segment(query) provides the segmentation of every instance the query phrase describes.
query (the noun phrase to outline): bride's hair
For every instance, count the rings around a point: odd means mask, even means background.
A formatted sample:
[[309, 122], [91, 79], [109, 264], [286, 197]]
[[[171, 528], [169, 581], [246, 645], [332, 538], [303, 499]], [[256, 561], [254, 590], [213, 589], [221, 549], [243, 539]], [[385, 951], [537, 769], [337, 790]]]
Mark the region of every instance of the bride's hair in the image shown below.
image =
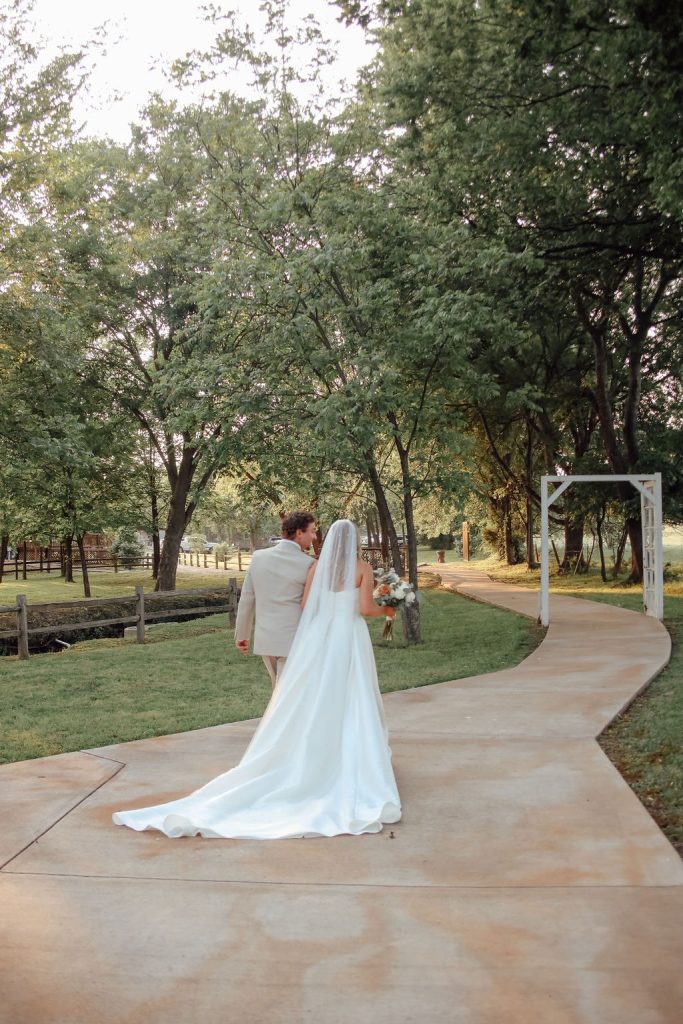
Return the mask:
[[324, 562], [326, 566], [327, 585], [331, 591], [336, 592], [349, 588], [349, 573], [353, 571], [353, 582], [351, 586], [355, 586], [355, 567], [356, 561], [361, 559], [361, 536], [358, 527], [349, 520], [336, 520], [327, 532], [320, 549], [319, 562]]

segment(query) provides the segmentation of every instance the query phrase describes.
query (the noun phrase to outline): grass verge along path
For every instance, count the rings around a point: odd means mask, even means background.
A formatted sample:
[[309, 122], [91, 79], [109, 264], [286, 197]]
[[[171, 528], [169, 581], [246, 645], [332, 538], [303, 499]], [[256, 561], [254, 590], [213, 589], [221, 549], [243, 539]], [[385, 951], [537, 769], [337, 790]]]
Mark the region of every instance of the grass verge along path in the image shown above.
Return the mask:
[[[683, 856], [683, 700], [683, 576], [679, 566], [672, 566], [673, 573], [677, 578], [665, 583], [664, 623], [672, 638], [672, 654], [668, 666], [626, 710], [599, 736], [599, 744], [672, 843]], [[642, 586], [626, 584], [625, 577], [604, 584], [597, 569], [585, 575], [551, 575], [551, 592], [608, 603], [642, 612]], [[493, 579], [535, 588], [539, 588], [539, 573], [520, 566], [509, 567], [488, 560], [479, 564]]]
[[[23, 664], [10, 657], [0, 659], [0, 763], [8, 762], [210, 726], [261, 716], [270, 695], [270, 683], [260, 658], [237, 653], [225, 614], [179, 624], [166, 624], [151, 631], [146, 645], [116, 639], [87, 641], [59, 654], [36, 655]], [[381, 690], [385, 692], [495, 671], [521, 662], [543, 636], [526, 618], [437, 589], [423, 592], [423, 644], [407, 648], [402, 641], [381, 642], [383, 619], [371, 620]]]

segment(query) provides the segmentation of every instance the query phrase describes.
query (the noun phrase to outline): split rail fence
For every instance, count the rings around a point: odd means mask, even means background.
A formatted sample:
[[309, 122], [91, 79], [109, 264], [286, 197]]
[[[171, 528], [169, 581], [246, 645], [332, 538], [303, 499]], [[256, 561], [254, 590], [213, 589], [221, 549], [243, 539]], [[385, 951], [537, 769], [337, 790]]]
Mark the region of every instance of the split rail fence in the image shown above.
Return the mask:
[[246, 552], [238, 550], [233, 553], [223, 555], [194, 552], [180, 552], [178, 560], [181, 565], [210, 569], [209, 562], [213, 563], [216, 569], [236, 569], [240, 572], [244, 571], [249, 564], [251, 556]]
[[[230, 579], [227, 588], [223, 591], [217, 588], [145, 593], [141, 585], [135, 587], [135, 614], [101, 619], [95, 618], [74, 623], [68, 622], [36, 627], [28, 627], [29, 604], [25, 595], [17, 595], [15, 605], [0, 606], [0, 613], [14, 613], [16, 617], [16, 628], [9, 630], [0, 630], [0, 639], [16, 639], [19, 660], [29, 660], [29, 637], [54, 633], [60, 633], [95, 627], [118, 625], [135, 625], [137, 630], [136, 639], [138, 643], [145, 643], [145, 629], [148, 622], [174, 618], [183, 615], [193, 614], [198, 616], [228, 612], [230, 625], [234, 627], [239, 595], [237, 580]], [[214, 596], [218, 594], [225, 597], [223, 604], [167, 609], [158, 611], [150, 610], [148, 606], [158, 600], [190, 595]], [[101, 599], [86, 599], [75, 602], [55, 602], [30, 605], [30, 611], [45, 610], [72, 606], [101, 607], [117, 604], [131, 599], [121, 596]]]
[[[55, 572], [61, 575], [63, 571], [63, 566], [60, 558], [52, 558], [46, 555], [36, 559], [25, 559], [18, 555], [11, 559], [6, 559], [3, 566], [2, 577], [14, 576], [17, 581], [20, 576], [24, 581], [31, 572], [48, 573]], [[108, 571], [112, 570], [116, 573], [124, 569], [152, 569], [152, 559], [150, 554], [136, 559], [128, 558], [119, 558], [112, 556], [101, 556], [86, 560], [86, 565], [89, 573], [100, 571]], [[72, 567], [73, 572], [82, 571], [82, 564], [79, 559], [73, 558]]]

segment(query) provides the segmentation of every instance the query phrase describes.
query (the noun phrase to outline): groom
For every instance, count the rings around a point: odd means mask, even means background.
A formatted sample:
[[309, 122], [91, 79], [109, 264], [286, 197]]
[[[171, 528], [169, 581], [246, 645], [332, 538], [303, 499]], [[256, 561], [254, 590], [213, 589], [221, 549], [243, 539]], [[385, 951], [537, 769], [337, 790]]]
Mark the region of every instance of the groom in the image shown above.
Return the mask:
[[313, 560], [306, 552], [311, 546], [316, 535], [315, 517], [307, 512], [295, 512], [282, 521], [282, 539], [275, 547], [255, 551], [245, 577], [238, 606], [235, 633], [236, 648], [248, 655], [252, 622], [256, 618], [253, 653], [261, 655], [271, 678], [273, 690], [286, 661], [301, 615], [301, 600], [308, 571]]

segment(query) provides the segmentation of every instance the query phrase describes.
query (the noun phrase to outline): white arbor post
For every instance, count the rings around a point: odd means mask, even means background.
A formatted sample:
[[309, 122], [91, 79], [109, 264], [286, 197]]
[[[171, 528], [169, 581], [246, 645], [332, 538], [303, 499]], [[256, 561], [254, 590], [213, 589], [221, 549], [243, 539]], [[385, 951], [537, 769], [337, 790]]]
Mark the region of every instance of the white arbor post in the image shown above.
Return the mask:
[[[542, 475], [541, 480], [541, 585], [539, 597], [539, 622], [544, 626], [549, 626], [549, 538], [548, 515], [549, 508], [572, 483], [602, 483], [629, 482], [640, 492], [643, 539], [643, 580], [644, 612], [661, 620], [663, 616], [663, 570], [661, 473], [646, 475], [580, 475], [560, 476]], [[556, 487], [552, 494], [548, 494], [548, 483], [554, 483]]]

